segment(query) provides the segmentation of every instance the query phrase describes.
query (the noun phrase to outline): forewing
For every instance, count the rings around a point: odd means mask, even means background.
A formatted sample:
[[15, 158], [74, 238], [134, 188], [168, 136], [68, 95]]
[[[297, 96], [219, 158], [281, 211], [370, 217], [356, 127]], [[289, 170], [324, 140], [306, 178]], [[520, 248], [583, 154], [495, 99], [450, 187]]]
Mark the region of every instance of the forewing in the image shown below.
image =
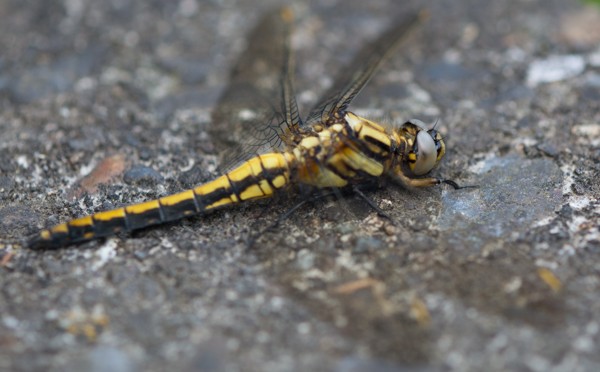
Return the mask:
[[419, 22], [426, 17], [426, 11], [420, 11], [408, 15], [380, 36], [376, 41], [369, 43], [359, 51], [349, 66], [343, 69], [343, 73], [338, 76], [330, 89], [323, 95], [325, 99], [311, 111], [306, 121], [307, 124], [320, 122], [325, 124], [336, 118], [336, 114], [343, 115], [349, 105], [379, 68], [398, 48]]
[[293, 86], [292, 51], [290, 45], [290, 37], [292, 18], [291, 11], [286, 8], [267, 13], [257, 24], [247, 39], [247, 48], [242, 54], [231, 72], [228, 86], [219, 100], [212, 116], [211, 134], [221, 157], [221, 169], [225, 170], [259, 153], [280, 149], [290, 136], [290, 132], [300, 125], [300, 121]]

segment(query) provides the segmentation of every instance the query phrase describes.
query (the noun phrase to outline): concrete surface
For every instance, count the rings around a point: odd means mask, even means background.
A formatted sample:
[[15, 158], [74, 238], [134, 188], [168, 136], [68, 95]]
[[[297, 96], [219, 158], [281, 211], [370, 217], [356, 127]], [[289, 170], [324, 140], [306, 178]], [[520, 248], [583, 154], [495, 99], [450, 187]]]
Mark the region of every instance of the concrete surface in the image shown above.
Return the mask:
[[[464, 184], [479, 184], [479, 189], [456, 191], [446, 187], [411, 192], [391, 185], [368, 195], [397, 222], [395, 226], [377, 216], [360, 199], [331, 200], [302, 208], [249, 250], [244, 242], [251, 232], [272, 221], [294, 203], [293, 196], [284, 196], [275, 203], [258, 203], [135, 233], [54, 251], [31, 251], [19, 245], [28, 234], [69, 218], [175, 192], [210, 179], [219, 165], [210, 133], [211, 114], [253, 26], [276, 2], [133, 1], [52, 0], [41, 2], [1, 1], [0, 9], [0, 370], [160, 371], [165, 370], [329, 370], [350, 371], [443, 370], [600, 371], [600, 203], [600, 8], [570, 0], [496, 1], [428, 1], [431, 19], [374, 79], [352, 106], [356, 112], [397, 122], [414, 117], [438, 124], [447, 137], [448, 154], [438, 173]], [[331, 1], [296, 5], [297, 88], [303, 109], [311, 106], [353, 54], [405, 10], [392, 1]]]

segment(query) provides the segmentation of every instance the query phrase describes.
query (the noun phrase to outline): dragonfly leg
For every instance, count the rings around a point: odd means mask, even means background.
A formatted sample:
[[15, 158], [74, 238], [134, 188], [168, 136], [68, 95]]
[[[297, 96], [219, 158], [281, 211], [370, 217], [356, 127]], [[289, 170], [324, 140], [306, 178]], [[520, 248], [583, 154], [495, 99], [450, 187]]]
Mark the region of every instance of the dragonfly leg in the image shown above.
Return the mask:
[[478, 188], [478, 185], [472, 185], [462, 186], [458, 185], [455, 181], [448, 179], [437, 178], [433, 177], [423, 178], [411, 178], [400, 172], [392, 174], [392, 179], [401, 184], [411, 187], [428, 187], [438, 185], [443, 183], [452, 186], [456, 190], [461, 189], [474, 188]]
[[332, 191], [333, 192], [322, 193], [318, 195], [313, 195], [306, 198], [297, 203], [292, 207], [282, 214], [273, 222], [255, 234], [250, 235], [246, 243], [248, 248], [252, 248], [255, 242], [263, 235], [273, 229], [277, 227], [280, 223], [288, 218], [299, 209], [308, 203], [314, 202], [316, 201], [336, 194]]
[[479, 185], [471, 185], [461, 186], [459, 185], [454, 181], [447, 179], [442, 179], [441, 182], [447, 184], [451, 186], [456, 190], [461, 189], [475, 188], [479, 188]]
[[353, 186], [352, 189], [353, 192], [367, 203], [379, 216], [387, 219], [393, 223], [391, 224], [395, 224], [395, 221], [385, 212], [372, 200], [366, 195], [361, 191], [359, 187]]

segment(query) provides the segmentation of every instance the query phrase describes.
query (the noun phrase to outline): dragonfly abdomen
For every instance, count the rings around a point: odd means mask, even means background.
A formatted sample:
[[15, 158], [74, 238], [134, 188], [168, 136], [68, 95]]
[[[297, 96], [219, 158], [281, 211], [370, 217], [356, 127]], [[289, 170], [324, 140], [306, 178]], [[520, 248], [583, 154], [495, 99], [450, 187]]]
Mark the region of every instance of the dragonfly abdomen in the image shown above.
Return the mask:
[[269, 153], [252, 158], [228, 173], [198, 187], [154, 200], [98, 213], [77, 219], [43, 230], [28, 241], [28, 246], [34, 248], [52, 248], [112, 235], [121, 232], [127, 232], [175, 220], [209, 211], [213, 209], [250, 200], [270, 197], [278, 190], [288, 185], [290, 179], [289, 166], [294, 156], [287, 153]]

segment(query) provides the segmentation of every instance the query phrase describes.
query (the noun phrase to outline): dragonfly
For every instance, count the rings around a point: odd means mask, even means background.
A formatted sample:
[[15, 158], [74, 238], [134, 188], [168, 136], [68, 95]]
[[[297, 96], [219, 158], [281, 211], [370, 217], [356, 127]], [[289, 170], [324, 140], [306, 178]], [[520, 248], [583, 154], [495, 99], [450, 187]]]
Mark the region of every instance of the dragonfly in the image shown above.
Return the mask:
[[[265, 80], [252, 66], [245, 68], [246, 59], [242, 58], [232, 74], [233, 88], [225, 93], [225, 102], [237, 102], [238, 106], [248, 105], [249, 110], [229, 109], [227, 104], [222, 105], [213, 116], [215, 131], [226, 142], [237, 137], [245, 137], [245, 145], [238, 147], [238, 151], [230, 151], [225, 162], [237, 164], [218, 177], [191, 189], [153, 200], [105, 211], [82, 217], [42, 230], [28, 240], [27, 246], [34, 249], [57, 248], [125, 232], [129, 232], [195, 215], [200, 215], [225, 207], [269, 197], [294, 187], [315, 190], [341, 190], [369, 183], [385, 177], [407, 187], [424, 187], [446, 184], [456, 189], [466, 188], [449, 179], [439, 178], [428, 175], [444, 157], [446, 148], [442, 135], [434, 128], [429, 128], [420, 120], [410, 120], [399, 126], [388, 126], [362, 117], [348, 110], [350, 104], [380, 67], [402, 44], [427, 15], [424, 11], [411, 12], [403, 20], [383, 34], [368, 48], [360, 67], [353, 70], [349, 78], [337, 81], [325, 95], [326, 99], [312, 109], [305, 120], [301, 120], [294, 90], [294, 59], [290, 39], [293, 17], [291, 10], [284, 8], [258, 26], [254, 33], [269, 33], [279, 38], [282, 52], [278, 61], [279, 77], [274, 89], [261, 89], [274, 92], [275, 100], [267, 94], [249, 94], [252, 85], [273, 86], [265, 69]], [[267, 55], [266, 49], [274, 42], [265, 42], [248, 49], [256, 55]], [[247, 130], [219, 126], [219, 121], [236, 121]], [[250, 105], [263, 105], [255, 111]]]

